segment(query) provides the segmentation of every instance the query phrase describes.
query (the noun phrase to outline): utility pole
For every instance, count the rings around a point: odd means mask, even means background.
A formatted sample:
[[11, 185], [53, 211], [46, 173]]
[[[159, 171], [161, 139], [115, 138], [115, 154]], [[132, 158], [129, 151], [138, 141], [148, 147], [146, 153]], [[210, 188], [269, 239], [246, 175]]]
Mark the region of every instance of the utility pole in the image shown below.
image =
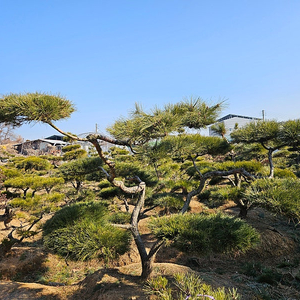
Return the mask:
[[262, 118], [264, 122], [265, 120], [265, 110], [262, 110]]

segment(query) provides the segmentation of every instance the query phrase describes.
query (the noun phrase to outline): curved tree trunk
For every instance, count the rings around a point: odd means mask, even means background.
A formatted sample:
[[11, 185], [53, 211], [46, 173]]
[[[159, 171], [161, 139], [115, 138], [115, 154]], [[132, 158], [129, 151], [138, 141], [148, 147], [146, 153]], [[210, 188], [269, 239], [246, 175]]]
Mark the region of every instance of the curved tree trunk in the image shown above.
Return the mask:
[[139, 216], [144, 205], [146, 188], [146, 184], [141, 181], [139, 186], [142, 190], [140, 193], [138, 201], [132, 213], [131, 218], [131, 231], [141, 259], [142, 270], [141, 277], [142, 280], [146, 280], [150, 277], [153, 270], [153, 265], [155, 258], [156, 254], [163, 244], [163, 240], [157, 240], [151, 248], [148, 254], [147, 251], [138, 229]]
[[249, 178], [253, 178], [253, 176], [242, 168], [236, 168], [238, 169], [234, 169], [227, 171], [213, 171], [205, 173], [202, 177], [200, 181], [200, 183], [197, 189], [193, 190], [189, 193], [188, 194], [185, 202], [181, 211], [182, 214], [186, 212], [188, 209], [191, 201], [193, 197], [201, 193], [205, 186], [206, 181], [210, 178], [216, 177], [220, 177], [238, 174]]
[[145, 200], [146, 184], [139, 178], [137, 176], [131, 179], [138, 182], [139, 184], [135, 186], [131, 187], [126, 186], [123, 181], [115, 180], [115, 167], [114, 163], [105, 157], [103, 153], [100, 145], [96, 139], [93, 138], [89, 140], [95, 147], [97, 151], [99, 156], [102, 160], [109, 168], [110, 172], [109, 173], [101, 167], [107, 178], [115, 187], [119, 187], [123, 192], [130, 194], [139, 194], [137, 202], [131, 216], [131, 224], [130, 229], [132, 234], [139, 253], [141, 259], [142, 269], [141, 279], [146, 280], [150, 277], [152, 272], [154, 259], [156, 254], [160, 248], [163, 244], [163, 241], [159, 240], [154, 244], [148, 254], [144, 243], [139, 232], [138, 225], [139, 219]]
[[29, 189], [30, 188], [27, 188], [23, 189], [23, 199], [26, 199], [27, 193], [27, 192]]
[[274, 178], [274, 167], [273, 160], [273, 156], [272, 156], [274, 151], [273, 149], [269, 149], [268, 152], [268, 157], [269, 165], [270, 169], [269, 178]]

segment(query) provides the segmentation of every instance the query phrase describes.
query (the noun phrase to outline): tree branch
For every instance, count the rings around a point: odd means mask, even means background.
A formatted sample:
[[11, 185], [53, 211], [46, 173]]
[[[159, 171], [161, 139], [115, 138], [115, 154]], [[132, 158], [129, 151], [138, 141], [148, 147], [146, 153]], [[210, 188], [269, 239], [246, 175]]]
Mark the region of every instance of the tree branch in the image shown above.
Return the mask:
[[195, 158], [191, 157], [194, 167], [199, 175], [201, 179], [202, 177], [203, 179], [203, 175], [198, 168], [195, 161], [197, 157]]
[[131, 143], [130, 145], [129, 140], [120, 140], [112, 138], [109, 137], [101, 134], [89, 134], [86, 138], [86, 140], [91, 141], [97, 139], [95, 140], [100, 140], [108, 142], [115, 145], [123, 146], [127, 146], [131, 148]]
[[203, 189], [207, 180], [214, 177], [220, 177], [227, 176], [235, 174], [241, 174], [248, 178], [254, 179], [255, 177], [251, 174], [242, 168], [236, 168], [238, 169], [234, 169], [227, 171], [213, 171], [205, 173], [200, 181], [200, 183], [197, 189], [193, 190], [188, 194], [185, 202], [182, 209], [181, 208], [181, 213], [183, 214], [188, 210], [192, 197], [193, 197], [199, 194]]
[[69, 137], [71, 139], [79, 141], [89, 141], [85, 138], [80, 138], [77, 136], [71, 134], [62, 130], [55, 125], [51, 122], [50, 121], [46, 123], [50, 124], [49, 125], [57, 131], [65, 136]]

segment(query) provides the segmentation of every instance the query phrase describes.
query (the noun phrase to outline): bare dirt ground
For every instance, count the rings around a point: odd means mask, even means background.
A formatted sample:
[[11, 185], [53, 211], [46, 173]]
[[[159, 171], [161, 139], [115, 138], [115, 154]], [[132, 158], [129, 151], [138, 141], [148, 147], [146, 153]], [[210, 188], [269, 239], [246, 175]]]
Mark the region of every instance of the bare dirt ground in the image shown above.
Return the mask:
[[[232, 255], [215, 255], [200, 257], [194, 254], [184, 254], [172, 248], [163, 248], [159, 251], [154, 268], [154, 275], [163, 275], [169, 277], [173, 274], [180, 272], [195, 272], [207, 283], [215, 287], [237, 288], [243, 299], [250, 300], [268, 299], [275, 300], [285, 299], [290, 300], [300, 299], [300, 256], [299, 251], [300, 229], [281, 218], [275, 217], [266, 211], [257, 208], [250, 211], [246, 220], [261, 233], [261, 242], [259, 246], [245, 254], [239, 253]], [[130, 252], [120, 257], [119, 261], [110, 264], [96, 261], [86, 262], [68, 262], [44, 250], [41, 241], [41, 236], [37, 235], [34, 239], [29, 240], [21, 245], [16, 245], [8, 255], [0, 261], [0, 299], [6, 300], [33, 299], [82, 300], [89, 299], [93, 300], [108, 299], [118, 300], [149, 299], [158, 299], [153, 296], [146, 295], [143, 289], [144, 285], [139, 278], [141, 271], [138, 254], [134, 244]], [[268, 279], [257, 281], [257, 275], [267, 268], [271, 274], [281, 274], [281, 279], [276, 282], [267, 283]], [[140, 229], [150, 246], [153, 239], [147, 227], [147, 218], [140, 221]], [[228, 204], [223, 209], [236, 216], [238, 212], [233, 204]], [[193, 201], [191, 207], [193, 212], [199, 212], [203, 209], [200, 203]], [[10, 230], [5, 230], [4, 226], [0, 223], [0, 240], [8, 234]], [[251, 272], [257, 271], [255, 277]]]

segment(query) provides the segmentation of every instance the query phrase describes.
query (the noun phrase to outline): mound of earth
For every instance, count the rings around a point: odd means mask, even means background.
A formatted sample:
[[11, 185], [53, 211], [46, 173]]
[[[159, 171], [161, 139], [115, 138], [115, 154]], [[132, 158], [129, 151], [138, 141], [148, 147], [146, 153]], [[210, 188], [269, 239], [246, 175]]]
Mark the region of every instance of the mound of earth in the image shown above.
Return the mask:
[[[0, 289], [1, 293], [0, 298], [3, 300], [22, 300], [45, 299], [51, 299], [56, 300], [67, 299], [66, 288], [64, 287], [60, 287], [48, 286], [40, 284], [34, 283], [25, 283], [6, 281], [0, 281]], [[67, 288], [70, 290], [70, 287]]]
[[[250, 300], [268, 299], [275, 300], [284, 299], [293, 300], [300, 299], [300, 256], [299, 252], [300, 228], [288, 223], [285, 219], [276, 217], [260, 208], [256, 208], [248, 212], [247, 221], [261, 233], [261, 243], [254, 249], [246, 253], [236, 253], [229, 255], [218, 255], [198, 256], [193, 253], [185, 254], [173, 248], [163, 247], [157, 254], [154, 269], [154, 275], [161, 275], [169, 277], [176, 273], [196, 272], [207, 284], [217, 287], [237, 288], [243, 299]], [[16, 245], [8, 255], [0, 261], [0, 292], [0, 299], [11, 300], [27, 299], [82, 300], [89, 299], [93, 300], [100, 299], [126, 300], [133, 299], [157, 299], [144, 293], [144, 285], [140, 280], [141, 269], [138, 253], [134, 243], [130, 252], [121, 256], [118, 261], [107, 263], [95, 262], [90, 272], [84, 271], [90, 266], [85, 263], [68, 263], [45, 251], [39, 241], [42, 236], [38, 236], [21, 245]], [[34, 282], [35, 277], [30, 275], [39, 271], [46, 272], [48, 268], [61, 273], [62, 268], [71, 270], [68, 276], [73, 276], [73, 283], [63, 285], [59, 280], [42, 284]], [[274, 273], [278, 272], [282, 275], [282, 279], [275, 283], [259, 282], [256, 277], [248, 273], [259, 267], [267, 269]], [[150, 247], [154, 240], [147, 226], [147, 219], [142, 219], [140, 223], [140, 229], [146, 241], [146, 245]], [[223, 210], [235, 216], [239, 211], [232, 205], [225, 205]], [[199, 213], [202, 209], [202, 203], [192, 202], [191, 210]], [[7, 235], [10, 231], [5, 229], [1, 222], [0, 227], [1, 238]], [[83, 276], [77, 276], [81, 271]], [[22, 280], [27, 282], [17, 282]]]

